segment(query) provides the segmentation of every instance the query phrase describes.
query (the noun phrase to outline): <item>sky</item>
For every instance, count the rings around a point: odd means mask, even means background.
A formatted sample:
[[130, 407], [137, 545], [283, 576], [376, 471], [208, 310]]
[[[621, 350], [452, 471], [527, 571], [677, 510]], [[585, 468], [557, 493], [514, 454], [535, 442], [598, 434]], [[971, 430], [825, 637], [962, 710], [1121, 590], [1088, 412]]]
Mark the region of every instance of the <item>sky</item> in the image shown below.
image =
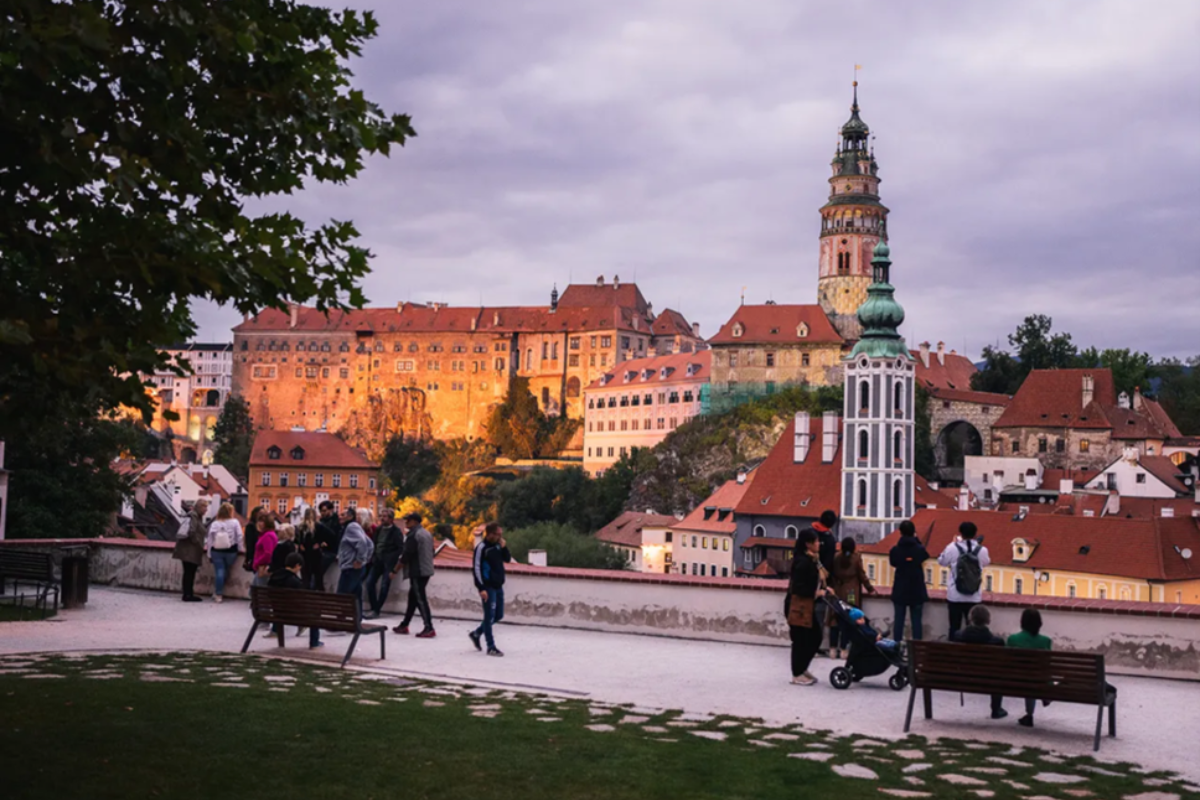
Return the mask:
[[[314, 185], [276, 205], [313, 222], [352, 218], [375, 257], [364, 286], [370, 305], [439, 301], [457, 305], [545, 305], [553, 287], [615, 276], [637, 283], [656, 310], [676, 308], [711, 337], [745, 296], [746, 302], [815, 303], [820, 207], [829, 195], [830, 159], [849, 108], [856, 63], [862, 116], [873, 132], [893, 257], [892, 280], [908, 317], [902, 330], [911, 345], [927, 339], [972, 355], [1004, 339], [1028, 314], [1047, 314], [1081, 346], [1130, 347], [1161, 357], [1200, 353], [1200, 2], [1071, 0], [1002, 3], [756, 0], [504, 0], [378, 0], [351, 5], [375, 11], [381, 32], [351, 64], [355, 85], [390, 113], [410, 113], [419, 136], [387, 158], [373, 158], [348, 186]], [[195, 309], [202, 339], [228, 341], [237, 312], [206, 305]]]

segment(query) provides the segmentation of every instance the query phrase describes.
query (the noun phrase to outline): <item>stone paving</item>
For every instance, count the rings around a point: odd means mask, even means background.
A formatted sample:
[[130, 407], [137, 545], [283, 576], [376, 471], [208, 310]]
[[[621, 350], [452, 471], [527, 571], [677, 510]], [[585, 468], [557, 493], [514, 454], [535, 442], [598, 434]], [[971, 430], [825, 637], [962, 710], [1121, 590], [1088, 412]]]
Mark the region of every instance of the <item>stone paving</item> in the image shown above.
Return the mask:
[[[824, 684], [809, 689], [787, 685], [785, 649], [503, 625], [497, 631], [506, 659], [481, 658], [466, 638], [467, 622], [442, 620], [437, 640], [418, 640], [388, 634], [389, 659], [378, 661], [378, 638], [361, 640], [351, 670], [319, 669], [320, 679], [296, 686], [296, 661], [234, 654], [250, 625], [244, 603], [182, 605], [163, 595], [94, 588], [89, 607], [48, 622], [4, 624], [0, 637], [0, 675], [50, 681], [72, 673], [89, 680], [137, 679], [148, 682], [201, 682], [234, 692], [260, 687], [265, 691], [334, 693], [365, 705], [416, 700], [432, 708], [470, 699], [468, 714], [491, 717], [527, 712], [548, 725], [579, 724], [598, 734], [635, 729], [656, 742], [710, 739], [724, 746], [751, 746], [823, 765], [888, 797], [927, 797], [932, 787], [958, 786], [963, 797], [1110, 798], [1098, 789], [1106, 781], [1136, 782], [1138, 788], [1119, 797], [1141, 800], [1200, 797], [1200, 784], [1191, 755], [1196, 740], [1196, 714], [1173, 715], [1171, 726], [1162, 725], [1164, 709], [1195, 709], [1200, 687], [1188, 683], [1121, 678], [1121, 737], [1105, 741], [1096, 760], [1090, 750], [1094, 711], [1067, 715], [1056, 705], [1038, 712], [1038, 729], [1016, 728], [1014, 715], [1002, 725], [985, 719], [986, 698], [969, 698], [961, 709], [956, 698], [938, 695], [935, 722], [915, 725], [915, 733], [945, 738], [900, 737], [906, 694], [893, 693], [877, 680], [840, 693]], [[310, 658], [305, 636], [283, 650], [257, 638], [251, 649], [274, 656]], [[208, 653], [143, 657], [112, 655], [101, 658], [77, 651], [164, 650], [208, 651]], [[327, 648], [317, 652], [322, 666], [339, 661], [349, 638], [326, 636]], [[818, 676], [831, 664], [826, 661], [815, 665]]]

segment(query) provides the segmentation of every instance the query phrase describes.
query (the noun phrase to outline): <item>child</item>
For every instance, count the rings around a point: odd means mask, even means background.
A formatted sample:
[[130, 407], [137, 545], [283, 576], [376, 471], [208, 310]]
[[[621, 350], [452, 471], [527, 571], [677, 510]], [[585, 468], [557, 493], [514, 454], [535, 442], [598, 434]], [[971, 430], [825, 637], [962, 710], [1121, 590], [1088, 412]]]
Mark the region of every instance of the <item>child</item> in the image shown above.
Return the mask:
[[884, 637], [876, 631], [869, 625], [864, 612], [856, 608], [852, 608], [849, 613], [851, 620], [858, 626], [859, 630], [869, 638], [874, 638], [877, 646], [881, 649], [889, 651], [894, 651], [897, 647], [897, 643], [892, 639]]
[[[267, 586], [274, 588], [284, 588], [302, 590], [304, 586], [301, 575], [304, 564], [304, 558], [299, 552], [292, 552], [285, 557], [283, 570], [271, 574]], [[324, 646], [319, 637], [319, 629], [312, 627], [309, 631], [309, 648], [319, 648]], [[274, 631], [267, 635], [277, 635], [277, 631]]]

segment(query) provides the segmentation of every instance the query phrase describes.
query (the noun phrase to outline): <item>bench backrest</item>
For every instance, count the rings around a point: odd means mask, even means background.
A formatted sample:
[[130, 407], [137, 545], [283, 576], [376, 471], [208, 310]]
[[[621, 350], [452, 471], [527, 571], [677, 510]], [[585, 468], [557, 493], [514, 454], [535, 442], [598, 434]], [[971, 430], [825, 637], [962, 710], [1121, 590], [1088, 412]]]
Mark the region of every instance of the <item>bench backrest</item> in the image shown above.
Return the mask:
[[909, 679], [916, 688], [1037, 698], [1065, 702], [1094, 704], [1103, 701], [1105, 693], [1104, 656], [1093, 653], [1038, 650], [945, 642], [911, 641], [909, 652]]
[[361, 621], [361, 606], [353, 595], [284, 588], [253, 586], [250, 593], [250, 606], [255, 621], [333, 630], [354, 631], [358, 629]]
[[12, 550], [4, 548], [0, 550], [0, 576], [7, 579], [13, 579], [17, 578], [29, 580], [52, 581], [54, 576], [53, 558], [51, 554], [40, 552]]

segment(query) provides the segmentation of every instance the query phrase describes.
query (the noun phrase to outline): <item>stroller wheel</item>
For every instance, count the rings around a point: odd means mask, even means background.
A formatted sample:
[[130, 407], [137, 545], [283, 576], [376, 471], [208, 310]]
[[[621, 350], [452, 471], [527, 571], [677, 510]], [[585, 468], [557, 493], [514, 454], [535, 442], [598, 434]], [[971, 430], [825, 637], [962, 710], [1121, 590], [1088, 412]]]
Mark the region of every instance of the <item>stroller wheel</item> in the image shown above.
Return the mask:
[[902, 691], [908, 685], [907, 676], [902, 672], [895, 672], [889, 679], [888, 684], [891, 689], [897, 691]]
[[837, 689], [842, 690], [848, 689], [851, 685], [852, 681], [852, 677], [849, 671], [844, 667], [838, 666], [831, 671], [829, 680], [832, 686]]

